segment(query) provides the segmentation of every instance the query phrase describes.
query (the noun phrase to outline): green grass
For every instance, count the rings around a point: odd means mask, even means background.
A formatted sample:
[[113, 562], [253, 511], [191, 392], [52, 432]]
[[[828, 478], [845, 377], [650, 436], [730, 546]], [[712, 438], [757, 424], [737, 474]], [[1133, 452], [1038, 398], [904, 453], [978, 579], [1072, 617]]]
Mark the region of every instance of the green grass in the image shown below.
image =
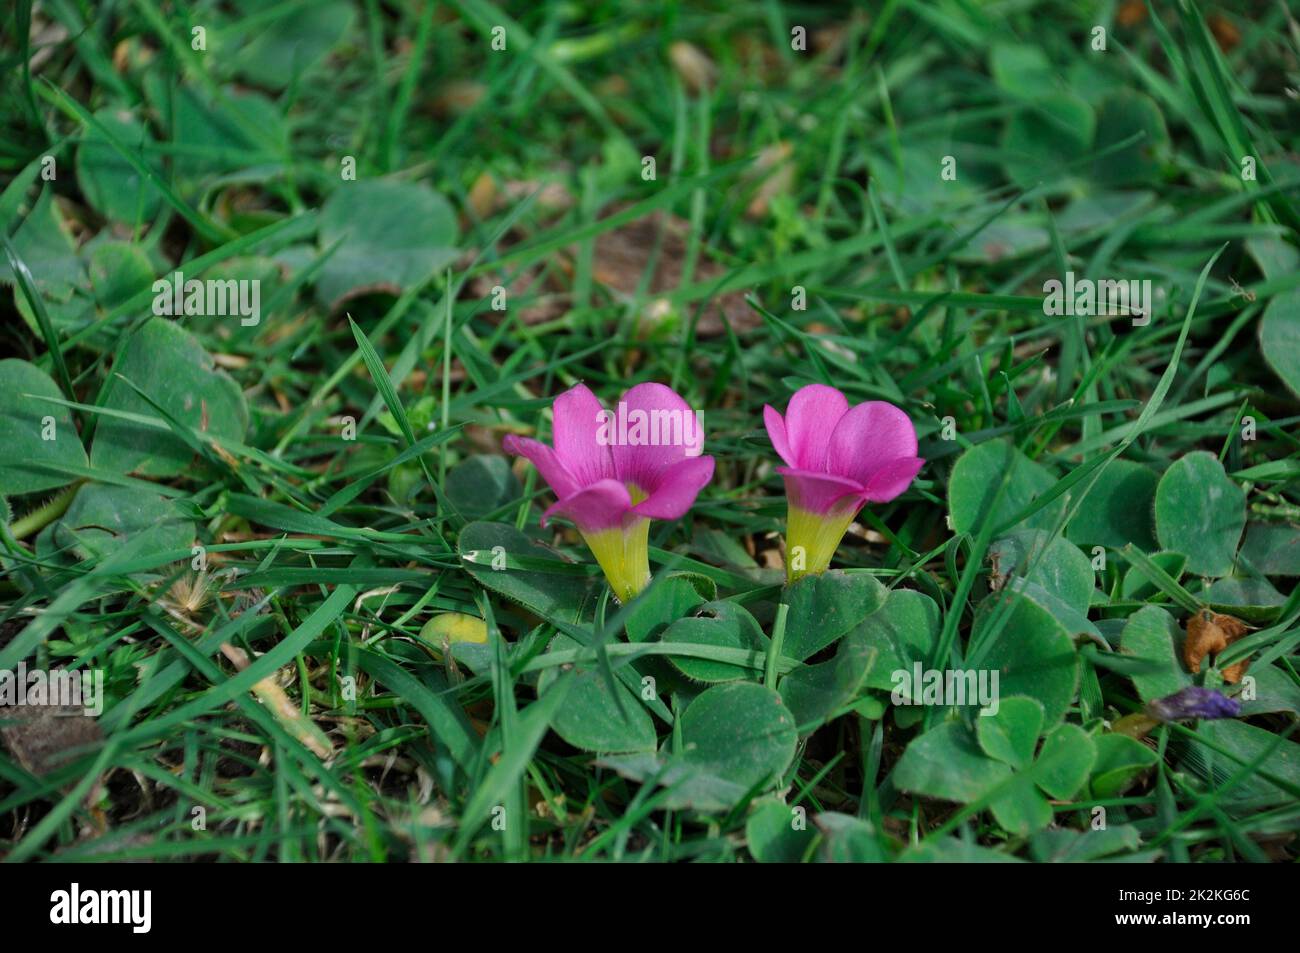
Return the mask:
[[[89, 456], [51, 464], [39, 489], [8, 492], [0, 537], [0, 666], [102, 670], [109, 696], [94, 743], [78, 749], [47, 727], [62, 764], [34, 765], [27, 741], [0, 748], [0, 853], [12, 860], [651, 860], [1052, 858], [1293, 862], [1300, 819], [1297, 560], [1252, 542], [1251, 532], [1300, 547], [1300, 123], [1300, 11], [1274, 2], [1081, 3], [1056, 0], [868, 4], [560, 3], [55, 3], [7, 11], [0, 49], [1, 355], [31, 363], [50, 379], [43, 396], [0, 382], [6, 416], [56, 417]], [[1111, 791], [1094, 768], [1067, 794], [1053, 794], [1048, 753], [955, 797], [962, 766], [926, 782], [903, 760], [981, 723], [967, 707], [896, 708], [885, 688], [857, 685], [770, 776], [707, 808], [687, 806], [671, 778], [568, 744], [553, 725], [594, 691], [648, 715], [666, 761], [690, 746], [688, 707], [704, 686], [680, 675], [681, 660], [729, 665], [774, 690], [810, 666], [781, 653], [806, 617], [781, 589], [785, 499], [761, 412], [813, 381], [902, 407], [915, 423], [927, 465], [906, 494], [863, 512], [832, 563], [855, 585], [921, 594], [937, 611], [922, 657], [935, 668], [996, 667], [1049, 710], [1048, 723], [1089, 751], [1148, 700], [1124, 638], [1161, 612], [1178, 639], [1187, 616], [1207, 602], [1253, 626], [1196, 678], [1222, 688], [1222, 668], [1248, 658], [1261, 700], [1233, 721], [1159, 724], [1143, 735], [1144, 762]], [[550, 440], [550, 400], [583, 381], [609, 406], [633, 382], [666, 382], [702, 412], [717, 473], [685, 519], [651, 524], [652, 590], [630, 608], [616, 604], [573, 528], [537, 524], [553, 495], [530, 466], [494, 460], [508, 432]], [[176, 317], [217, 370], [191, 372], [183, 343], [134, 356], [129, 344], [151, 323], [154, 279], [260, 278], [261, 323], [221, 315]], [[773, 646], [767, 654], [699, 639], [627, 638], [666, 599], [672, 570], [755, 618]], [[1044, 313], [1044, 281], [1076, 276], [1150, 279], [1158, 292], [1151, 321]], [[1249, 533], [1206, 524], [1175, 474], [1207, 453], [1242, 495]], [[1049, 681], [1017, 652], [1065, 633], [1073, 679], [1055, 719]], [[454, 657], [423, 627], [447, 612], [481, 619], [487, 644]], [[1087, 603], [1070, 609], [1057, 589], [1073, 557], [1089, 561]], [[1162, 481], [1150, 540], [1149, 499], [1118, 488], [1128, 465]], [[1122, 513], [1101, 547], [1080, 526], [1104, 497]], [[505, 574], [483, 567], [509, 526], [546, 548], [510, 545]], [[1009, 572], [1006, 539], [1036, 529], [1033, 555]], [[1029, 812], [1044, 799], [1051, 822], [1018, 831], [1001, 805]], [[125, 430], [145, 449], [137, 462], [101, 450]], [[248, 425], [206, 412], [239, 392]], [[1020, 453], [985, 470], [976, 448]], [[0, 446], [0, 490], [19, 451]], [[700, 84], [681, 43], [709, 61]], [[111, 489], [149, 502], [135, 518]], [[791, 807], [807, 811], [807, 833], [789, 830]], [[1187, 572], [1153, 554], [1180, 547]], [[1203, 568], [1219, 546], [1231, 568]], [[1174, 653], [1162, 676], [1188, 677]]]

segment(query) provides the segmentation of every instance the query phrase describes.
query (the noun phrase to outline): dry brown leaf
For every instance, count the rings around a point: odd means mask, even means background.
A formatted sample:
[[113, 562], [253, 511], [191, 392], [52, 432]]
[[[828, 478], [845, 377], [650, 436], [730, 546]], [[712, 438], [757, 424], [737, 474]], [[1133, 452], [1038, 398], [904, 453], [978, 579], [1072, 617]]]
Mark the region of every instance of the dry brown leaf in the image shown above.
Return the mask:
[[[1248, 632], [1250, 628], [1241, 620], [1229, 615], [1216, 613], [1208, 609], [1203, 609], [1190, 617], [1186, 624], [1186, 637], [1184, 645], [1184, 662], [1191, 673], [1198, 674], [1201, 670], [1201, 662], [1210, 654], [1217, 655]], [[1223, 669], [1224, 681], [1231, 683], [1239, 683], [1248, 665], [1248, 659]]]
[[[513, 309], [515, 300], [530, 299], [519, 313], [519, 319], [526, 325], [538, 324], [561, 317], [570, 307], [571, 295], [559, 289], [553, 281], [542, 277], [543, 269], [539, 266], [529, 266], [518, 271], [508, 285], [505, 284], [507, 307]], [[471, 279], [470, 290], [472, 295], [482, 299], [492, 299], [495, 288], [500, 285], [500, 275], [482, 274]]]
[[689, 42], [676, 41], [669, 45], [669, 57], [675, 70], [691, 92], [698, 93], [707, 91], [713, 84], [717, 71], [715, 65], [704, 52]]
[[505, 198], [511, 201], [518, 201], [538, 192], [536, 202], [540, 208], [549, 211], [565, 211], [574, 204], [574, 198], [567, 186], [558, 181], [542, 182], [538, 180], [510, 180], [505, 184], [504, 193]]
[[24, 705], [0, 707], [0, 736], [17, 761], [28, 771], [38, 777], [43, 777], [92, 750], [102, 741], [103, 735], [95, 718], [85, 713], [84, 708], [70, 705]]
[[1117, 16], [1117, 24], [1124, 27], [1133, 26], [1144, 21], [1147, 16], [1147, 9], [1143, 0], [1124, 0], [1119, 9]]
[[472, 80], [454, 80], [442, 85], [432, 103], [435, 113], [444, 116], [451, 116], [463, 114], [473, 108], [485, 95], [486, 87], [480, 82]]
[[[652, 296], [660, 296], [676, 290], [682, 285], [688, 243], [689, 223], [678, 217], [658, 210], [650, 215], [603, 233], [596, 238], [593, 260], [593, 271], [596, 281], [627, 297], [636, 294], [658, 244], [654, 273], [649, 282], [648, 293]], [[707, 337], [723, 334], [728, 323], [737, 334], [758, 327], [761, 321], [745, 302], [743, 292], [733, 291], [714, 297], [703, 309], [696, 330], [698, 335]], [[696, 263], [692, 282], [707, 284], [719, 281], [727, 271], [719, 265], [700, 257]], [[693, 314], [695, 304], [687, 305], [687, 314]], [[619, 208], [610, 208], [607, 214], [614, 214]]]
[[495, 210], [498, 197], [498, 191], [495, 180], [488, 172], [484, 172], [479, 175], [470, 188], [468, 196], [468, 205], [478, 219], [484, 219]]
[[793, 150], [792, 146], [785, 142], [778, 142], [764, 148], [755, 160], [754, 173], [764, 178], [746, 209], [746, 215], [751, 219], [758, 219], [767, 216], [772, 199], [779, 195], [789, 192], [794, 180], [794, 166], [789, 160]]
[[[252, 691], [263, 704], [292, 736], [323, 760], [328, 760], [334, 754], [332, 743], [320, 728], [288, 696], [276, 682], [273, 676], [269, 676], [254, 684]], [[248, 668], [251, 663], [247, 653], [243, 649], [228, 643], [222, 643], [220, 647], [223, 654], [241, 672]]]
[[1241, 34], [1236, 25], [1221, 14], [1212, 14], [1207, 19], [1207, 24], [1215, 38], [1218, 45], [1224, 53], [1229, 53], [1239, 45], [1241, 40]]

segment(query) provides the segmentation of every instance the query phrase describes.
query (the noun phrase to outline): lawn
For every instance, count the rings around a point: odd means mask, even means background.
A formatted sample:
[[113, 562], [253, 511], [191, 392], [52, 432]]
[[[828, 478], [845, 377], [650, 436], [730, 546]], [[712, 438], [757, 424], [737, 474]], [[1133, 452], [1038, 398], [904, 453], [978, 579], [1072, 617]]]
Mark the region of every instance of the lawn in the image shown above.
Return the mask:
[[864, 4], [295, 0], [206, 2], [15, 0], [0, 30], [0, 855], [14, 861], [983, 861], [1295, 862], [1300, 854], [1300, 16], [1295, 0], [881, 0]]

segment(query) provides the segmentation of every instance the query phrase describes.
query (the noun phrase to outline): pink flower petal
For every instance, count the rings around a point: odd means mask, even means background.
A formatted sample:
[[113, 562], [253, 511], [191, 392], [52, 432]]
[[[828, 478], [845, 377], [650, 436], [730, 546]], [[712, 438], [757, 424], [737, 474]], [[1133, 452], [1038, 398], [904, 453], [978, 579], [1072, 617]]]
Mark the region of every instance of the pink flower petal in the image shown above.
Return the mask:
[[891, 461], [917, 457], [917, 440], [914, 426], [904, 411], [884, 401], [871, 401], [856, 405], [839, 420], [831, 437], [828, 461], [830, 472], [855, 480], [865, 486], [878, 468]]
[[783, 476], [790, 505], [816, 515], [824, 515], [829, 513], [848, 498], [861, 496], [864, 489], [860, 483], [839, 476], [778, 466], [777, 471]]
[[827, 470], [828, 451], [832, 435], [838, 423], [848, 410], [847, 398], [838, 390], [825, 385], [811, 384], [802, 388], [793, 395], [788, 405], [784, 421], [789, 451], [793, 457], [791, 465], [802, 470], [817, 472]]
[[889, 461], [877, 468], [867, 480], [864, 495], [866, 501], [882, 503], [890, 501], [905, 491], [926, 462], [917, 456]]
[[688, 458], [698, 458], [704, 438], [700, 422], [687, 402], [666, 385], [648, 382], [633, 386], [622, 398], [615, 412], [627, 416], [627, 434], [611, 434], [616, 438], [612, 450], [616, 477], [651, 495], [658, 488], [666, 471]]
[[714, 470], [714, 459], [710, 456], [685, 459], [671, 467], [661, 475], [658, 485], [650, 496], [634, 507], [632, 511], [640, 516], [657, 519], [676, 519], [682, 517], [694, 502], [699, 492], [711, 480]]
[[576, 492], [579, 486], [560, 461], [552, 448], [535, 440], [508, 434], [503, 441], [503, 448], [507, 453], [524, 456], [532, 462], [552, 491], [561, 499]]
[[564, 516], [573, 521], [584, 534], [619, 527], [632, 508], [631, 498], [627, 489], [621, 482], [611, 479], [604, 479], [580, 489], [575, 493], [560, 500], [547, 509], [541, 519], [541, 525], [545, 527], [553, 515]]
[[578, 384], [555, 399], [553, 406], [554, 420], [553, 424], [555, 454], [579, 487], [589, 486], [600, 480], [614, 478], [615, 471], [610, 448], [599, 444], [597, 435], [604, 410], [595, 395], [584, 385]]
[[788, 466], [797, 467], [797, 461], [790, 447], [784, 419], [779, 412], [769, 405], [765, 405], [763, 412], [765, 426], [770, 440], [779, 456]]

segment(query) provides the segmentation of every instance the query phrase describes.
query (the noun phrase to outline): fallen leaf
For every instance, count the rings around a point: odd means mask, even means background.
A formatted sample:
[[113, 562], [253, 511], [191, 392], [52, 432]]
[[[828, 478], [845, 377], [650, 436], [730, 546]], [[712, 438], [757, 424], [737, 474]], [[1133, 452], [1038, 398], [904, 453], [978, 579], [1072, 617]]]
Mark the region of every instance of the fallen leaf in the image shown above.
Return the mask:
[[762, 149], [754, 163], [753, 174], [762, 177], [762, 181], [746, 209], [746, 215], [751, 219], [758, 219], [767, 216], [772, 200], [778, 195], [789, 192], [794, 179], [794, 165], [789, 161], [793, 151], [791, 144], [784, 142], [777, 142]]
[[95, 718], [85, 713], [82, 707], [70, 705], [24, 705], [0, 707], [0, 736], [16, 759], [26, 770], [38, 777], [43, 777], [92, 750], [102, 741], [103, 735]]
[[691, 92], [696, 93], [707, 91], [712, 85], [716, 76], [716, 67], [706, 54], [693, 44], [683, 41], [677, 41], [670, 44], [668, 52], [670, 60], [675, 70]]
[[[684, 274], [690, 224], [683, 219], [657, 210], [650, 215], [603, 233], [595, 239], [593, 270], [595, 280], [626, 297], [636, 294], [658, 244], [658, 254], [648, 288], [650, 296], [664, 295], [681, 287]], [[731, 291], [710, 299], [702, 312], [696, 330], [699, 336], [716, 336], [722, 334], [728, 324], [737, 334], [760, 326], [762, 320], [745, 304], [743, 291]], [[692, 284], [710, 284], [719, 281], [727, 273], [724, 267], [701, 257], [696, 263]], [[695, 302], [686, 306], [687, 315], [694, 314]], [[606, 214], [613, 214], [622, 209], [614, 206]], [[664, 237], [658, 239], [662, 227]]]
[[[1184, 645], [1184, 660], [1188, 670], [1197, 675], [1201, 669], [1201, 662], [1210, 654], [1218, 654], [1247, 633], [1248, 627], [1243, 621], [1230, 615], [1215, 613], [1208, 609], [1203, 609], [1190, 617], [1186, 624], [1186, 639]], [[1222, 673], [1225, 681], [1231, 683], [1239, 683], [1246, 670], [1249, 660], [1244, 660], [1224, 669]]]

